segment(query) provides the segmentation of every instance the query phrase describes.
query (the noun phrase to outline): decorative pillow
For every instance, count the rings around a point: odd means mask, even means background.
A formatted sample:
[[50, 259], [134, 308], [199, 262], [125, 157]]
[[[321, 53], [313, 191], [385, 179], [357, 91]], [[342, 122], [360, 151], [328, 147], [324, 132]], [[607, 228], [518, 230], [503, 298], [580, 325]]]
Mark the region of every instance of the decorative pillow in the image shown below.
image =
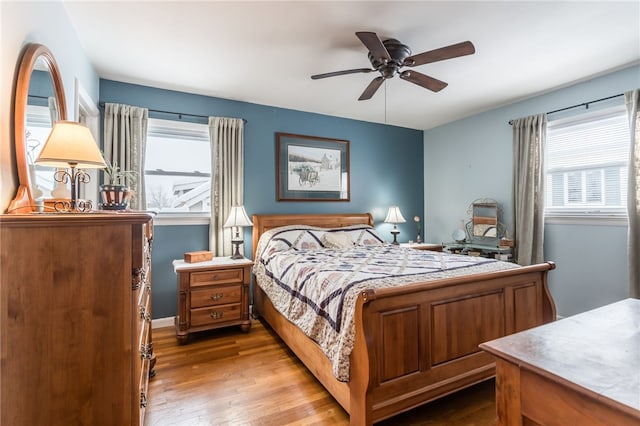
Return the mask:
[[[385, 244], [385, 240], [380, 236], [374, 228], [368, 225], [353, 225], [337, 228], [323, 228], [304, 225], [288, 225], [282, 227], [274, 228], [267, 231], [261, 236], [256, 252], [256, 259], [264, 259], [278, 252], [289, 250], [311, 250], [325, 247], [348, 247], [354, 245], [376, 245]], [[340, 236], [335, 239], [328, 238], [337, 245], [334, 246], [324, 238], [324, 234], [346, 234], [350, 241], [347, 243], [344, 237]]]
[[324, 246], [328, 248], [342, 248], [353, 247], [354, 243], [349, 234], [345, 232], [325, 232], [322, 236], [321, 240]]
[[297, 237], [292, 243], [292, 247], [299, 250], [316, 250], [323, 247], [321, 242], [322, 232], [315, 231], [311, 230], [301, 231]]
[[355, 245], [363, 246], [372, 245], [380, 245], [385, 243], [385, 241], [377, 232], [373, 227], [367, 226], [358, 226], [357, 228], [353, 226], [353, 229], [348, 229], [344, 232], [348, 233], [351, 239]]

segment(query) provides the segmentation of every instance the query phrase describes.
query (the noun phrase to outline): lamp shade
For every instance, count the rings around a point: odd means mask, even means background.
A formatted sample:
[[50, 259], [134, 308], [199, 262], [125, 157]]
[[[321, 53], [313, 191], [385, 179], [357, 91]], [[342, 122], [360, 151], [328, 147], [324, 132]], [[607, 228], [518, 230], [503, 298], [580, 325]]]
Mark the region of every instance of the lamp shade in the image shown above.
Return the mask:
[[85, 125], [71, 121], [57, 121], [47, 139], [43, 148], [35, 162], [42, 165], [54, 167], [66, 168], [72, 165], [79, 168], [102, 168], [106, 167], [104, 159], [90, 131]]
[[402, 215], [398, 206], [391, 206], [388, 211], [388, 213], [384, 222], [387, 223], [394, 223], [394, 224], [407, 222], [406, 221], [405, 219]]
[[249, 219], [243, 206], [233, 206], [225, 223], [223, 227], [238, 227], [251, 226], [253, 225], [250, 219]]

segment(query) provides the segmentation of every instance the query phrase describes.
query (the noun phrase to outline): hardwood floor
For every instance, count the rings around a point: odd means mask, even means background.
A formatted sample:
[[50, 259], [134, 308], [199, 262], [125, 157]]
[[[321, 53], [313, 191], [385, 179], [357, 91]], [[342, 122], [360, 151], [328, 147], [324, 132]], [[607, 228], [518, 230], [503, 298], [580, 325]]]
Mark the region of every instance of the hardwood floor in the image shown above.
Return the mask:
[[[242, 333], [238, 326], [198, 333], [185, 345], [178, 345], [173, 326], [153, 330], [154, 350], [157, 356], [156, 375], [149, 383], [149, 400], [145, 422], [146, 426], [253, 425], [281, 426], [288, 425], [349, 425], [348, 415], [326, 391], [306, 368], [280, 340], [274, 332], [259, 321], [253, 320], [249, 334]], [[377, 424], [386, 426], [397, 425], [471, 425], [476, 426], [495, 425], [495, 400], [494, 381], [490, 380]]]

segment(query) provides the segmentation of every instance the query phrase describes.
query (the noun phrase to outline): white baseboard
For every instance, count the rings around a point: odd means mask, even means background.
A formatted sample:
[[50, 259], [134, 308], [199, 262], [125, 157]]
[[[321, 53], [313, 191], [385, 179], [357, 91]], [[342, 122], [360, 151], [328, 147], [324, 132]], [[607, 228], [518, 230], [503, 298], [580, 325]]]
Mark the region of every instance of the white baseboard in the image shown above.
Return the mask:
[[174, 325], [174, 321], [175, 317], [166, 317], [164, 318], [153, 319], [152, 322], [152, 329], [167, 327], [172, 326]]

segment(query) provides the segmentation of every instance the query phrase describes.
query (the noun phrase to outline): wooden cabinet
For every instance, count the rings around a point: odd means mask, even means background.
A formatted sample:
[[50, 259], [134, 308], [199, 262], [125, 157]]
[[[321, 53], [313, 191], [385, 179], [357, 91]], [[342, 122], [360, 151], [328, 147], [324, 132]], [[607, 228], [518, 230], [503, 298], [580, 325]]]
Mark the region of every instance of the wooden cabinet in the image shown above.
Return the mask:
[[143, 213], [96, 213], [82, 214], [44, 214], [0, 215], [0, 223], [1, 399], [0, 425], [142, 425], [147, 396], [147, 387], [153, 355], [151, 339], [151, 257], [152, 221], [150, 215]]
[[205, 330], [235, 325], [239, 325], [243, 331], [248, 332], [251, 325], [249, 317], [249, 289], [252, 261], [245, 259], [231, 259], [227, 257], [223, 257], [204, 262], [188, 263], [178, 259], [173, 262], [174, 269], [178, 276], [178, 312], [175, 321], [177, 339], [182, 343], [186, 342], [190, 333]]

